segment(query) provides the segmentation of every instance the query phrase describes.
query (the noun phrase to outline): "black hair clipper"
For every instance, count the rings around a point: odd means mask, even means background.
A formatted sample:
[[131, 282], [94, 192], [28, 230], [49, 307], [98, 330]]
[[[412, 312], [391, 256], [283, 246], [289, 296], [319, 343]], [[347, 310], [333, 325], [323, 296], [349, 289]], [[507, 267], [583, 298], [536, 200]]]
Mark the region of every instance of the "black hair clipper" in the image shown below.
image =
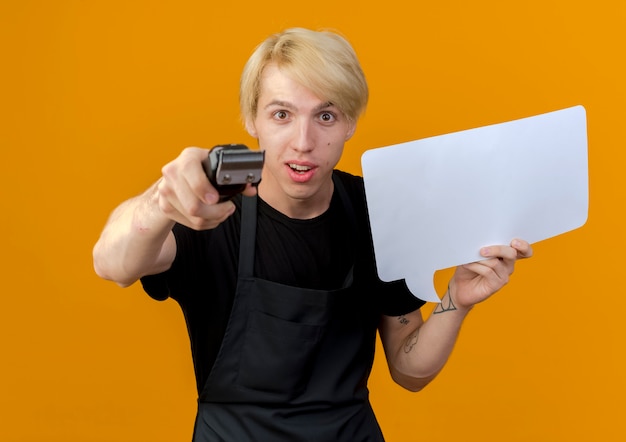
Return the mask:
[[248, 183], [257, 186], [261, 179], [261, 173], [264, 161], [264, 152], [260, 151], [253, 151], [243, 144], [226, 144], [216, 146], [211, 149], [206, 159], [202, 161], [203, 168], [212, 185], [217, 189], [220, 195], [220, 201], [224, 201], [230, 199], [235, 195], [242, 192]]

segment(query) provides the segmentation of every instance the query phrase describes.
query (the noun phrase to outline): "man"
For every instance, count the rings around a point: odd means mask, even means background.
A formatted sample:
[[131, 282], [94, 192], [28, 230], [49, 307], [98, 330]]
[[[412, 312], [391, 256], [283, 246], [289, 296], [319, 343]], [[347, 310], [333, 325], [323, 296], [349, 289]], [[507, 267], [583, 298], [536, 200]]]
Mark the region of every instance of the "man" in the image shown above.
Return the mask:
[[258, 190], [250, 186], [231, 201], [218, 202], [218, 192], [211, 185], [200, 165], [209, 151], [190, 147], [162, 169], [162, 176], [148, 191], [120, 205], [112, 214], [93, 252], [97, 274], [126, 287], [140, 278], [147, 293], [157, 299], [173, 298], [181, 305], [188, 325], [199, 395], [194, 441], [380, 441], [384, 440], [368, 400], [367, 380], [373, 362], [376, 334], [379, 330], [392, 378], [407, 390], [418, 391], [430, 382], [443, 367], [453, 347], [462, 321], [476, 303], [483, 301], [506, 284], [517, 259], [533, 255], [528, 243], [521, 240], [480, 250], [484, 260], [458, 267], [441, 302], [426, 322], [419, 311], [423, 302], [411, 295], [402, 281], [383, 284], [376, 275], [362, 179], [334, 169], [368, 99], [367, 85], [356, 55], [347, 41], [334, 33], [292, 29], [267, 38], [249, 59], [241, 79], [240, 103], [245, 126], [265, 153], [265, 162]]

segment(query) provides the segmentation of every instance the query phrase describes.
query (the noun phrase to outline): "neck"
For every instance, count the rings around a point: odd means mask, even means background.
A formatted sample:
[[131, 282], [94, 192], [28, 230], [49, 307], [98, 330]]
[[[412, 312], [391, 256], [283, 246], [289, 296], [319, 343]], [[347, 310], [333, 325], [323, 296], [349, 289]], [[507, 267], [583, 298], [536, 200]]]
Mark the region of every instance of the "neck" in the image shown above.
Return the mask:
[[334, 183], [330, 179], [327, 185], [322, 186], [314, 194], [300, 197], [296, 194], [289, 194], [281, 190], [272, 191], [270, 186], [262, 180], [259, 185], [258, 190], [258, 194], [264, 201], [275, 209], [292, 219], [312, 219], [322, 214], [328, 210], [332, 197], [334, 189]]

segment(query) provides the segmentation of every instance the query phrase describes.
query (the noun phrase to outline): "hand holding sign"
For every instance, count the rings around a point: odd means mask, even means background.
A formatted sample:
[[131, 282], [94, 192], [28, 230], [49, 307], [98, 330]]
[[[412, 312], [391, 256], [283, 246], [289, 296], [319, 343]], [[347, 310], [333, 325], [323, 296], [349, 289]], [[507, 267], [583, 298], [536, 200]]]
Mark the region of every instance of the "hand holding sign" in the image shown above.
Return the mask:
[[438, 270], [482, 259], [478, 251], [485, 245], [508, 244], [514, 238], [521, 238], [533, 243], [558, 235], [582, 226], [587, 220], [588, 195], [586, 114], [582, 105], [532, 117], [367, 151], [362, 155], [362, 166], [379, 277], [385, 281], [404, 279], [413, 294], [424, 301], [440, 302], [433, 286], [433, 273]]

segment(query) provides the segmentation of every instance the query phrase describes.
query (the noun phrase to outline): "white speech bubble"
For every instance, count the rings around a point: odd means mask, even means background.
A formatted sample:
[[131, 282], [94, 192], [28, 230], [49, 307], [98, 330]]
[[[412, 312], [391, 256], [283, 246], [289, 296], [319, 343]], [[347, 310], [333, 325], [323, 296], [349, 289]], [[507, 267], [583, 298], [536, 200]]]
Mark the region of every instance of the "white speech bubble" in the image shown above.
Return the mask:
[[508, 244], [514, 238], [521, 238], [533, 243], [576, 229], [586, 223], [588, 211], [588, 179], [586, 113], [582, 105], [522, 119], [366, 151], [361, 159], [378, 273], [382, 281], [405, 279], [410, 291], [417, 297], [426, 301], [440, 302], [433, 285], [433, 275], [438, 270], [482, 259], [478, 251], [485, 245]]

